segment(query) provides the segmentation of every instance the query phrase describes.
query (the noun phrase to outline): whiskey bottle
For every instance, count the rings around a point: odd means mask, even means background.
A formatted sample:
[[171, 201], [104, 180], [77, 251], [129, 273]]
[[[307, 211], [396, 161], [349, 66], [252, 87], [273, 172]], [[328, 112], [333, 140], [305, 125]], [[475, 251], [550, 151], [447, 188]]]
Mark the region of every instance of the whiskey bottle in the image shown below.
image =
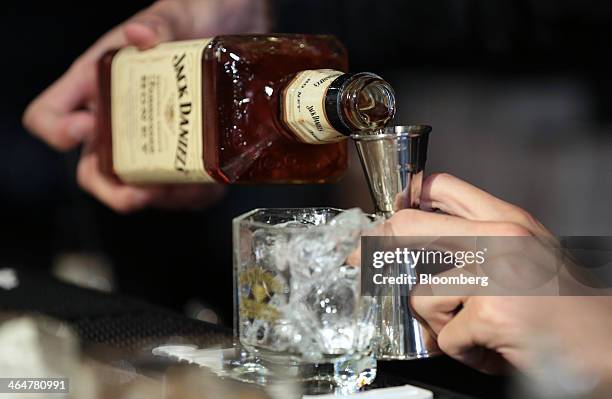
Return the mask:
[[231, 35], [205, 39], [165, 43], [144, 51], [129, 47], [108, 52], [100, 59], [98, 81], [100, 95], [97, 146], [102, 169], [126, 182], [138, 184], [154, 183], [207, 182], [238, 183], [314, 183], [336, 181], [347, 167], [346, 137], [353, 132], [382, 128], [393, 116], [395, 111], [394, 93], [388, 83], [373, 73], [347, 73], [348, 61], [346, 50], [333, 36], [317, 35], [276, 34], [272, 35]]

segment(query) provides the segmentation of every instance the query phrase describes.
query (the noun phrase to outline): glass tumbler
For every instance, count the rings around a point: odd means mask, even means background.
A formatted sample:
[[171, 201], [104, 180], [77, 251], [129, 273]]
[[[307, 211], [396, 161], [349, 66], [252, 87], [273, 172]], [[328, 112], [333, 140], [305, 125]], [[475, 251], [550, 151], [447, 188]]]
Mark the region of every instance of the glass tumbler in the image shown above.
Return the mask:
[[359, 246], [361, 233], [373, 227], [379, 219], [355, 209], [345, 211], [331, 208], [290, 208], [286, 209], [257, 209], [235, 218], [233, 224], [234, 266], [234, 328], [235, 338], [245, 354], [242, 367], [236, 368], [239, 378], [264, 384], [276, 379], [288, 378], [298, 380], [311, 388], [323, 389], [332, 388], [336, 392], [351, 393], [372, 382], [376, 374], [376, 361], [373, 354], [377, 328], [376, 297], [360, 296]]

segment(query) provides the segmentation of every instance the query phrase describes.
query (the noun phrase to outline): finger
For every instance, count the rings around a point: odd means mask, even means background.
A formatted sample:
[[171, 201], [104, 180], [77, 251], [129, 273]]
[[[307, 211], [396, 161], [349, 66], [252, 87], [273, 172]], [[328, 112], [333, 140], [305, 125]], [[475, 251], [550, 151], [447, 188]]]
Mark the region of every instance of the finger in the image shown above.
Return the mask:
[[409, 298], [411, 307], [420, 318], [426, 322], [429, 327], [433, 330], [435, 334], [439, 334], [442, 329], [455, 315], [462, 305], [466, 298], [461, 296], [412, 296]]
[[132, 18], [126, 22], [123, 31], [126, 39], [128, 43], [143, 49], [151, 48], [160, 43], [175, 40], [178, 38], [186, 39], [192, 36], [193, 24], [193, 17], [190, 13], [188, 7], [181, 3], [176, 1], [163, 1], [155, 4]]
[[33, 111], [37, 114], [25, 124], [29, 131], [44, 141], [56, 150], [65, 151], [72, 149], [83, 141], [93, 137], [95, 130], [95, 117], [90, 111], [78, 111], [62, 114], [49, 109], [42, 108], [40, 111]]
[[423, 183], [421, 202], [422, 208], [427, 210], [438, 209], [448, 214], [475, 221], [509, 222], [517, 224], [529, 230], [532, 234], [550, 236], [550, 234], [541, 224], [525, 211], [518, 207], [502, 200], [466, 182], [448, 174], [434, 174], [426, 178]]
[[127, 22], [124, 28], [125, 37], [128, 43], [137, 47], [142, 50], [150, 48], [155, 46], [161, 42], [166, 41], [170, 41], [171, 34], [168, 30], [167, 25], [155, 17], [147, 16], [149, 17], [142, 17], [137, 20]]
[[70, 67], [61, 77], [35, 99], [27, 108], [23, 116], [23, 124], [30, 132], [58, 150], [68, 150], [74, 147], [88, 137], [92, 132], [93, 116], [83, 119], [87, 112], [93, 110], [94, 100], [97, 96], [97, 87], [96, 64], [102, 55], [111, 48], [116, 48], [126, 44], [122, 32], [118, 29], [113, 29], [102, 37], [80, 57]]
[[518, 224], [503, 222], [477, 221], [462, 218], [457, 216], [435, 213], [412, 209], [406, 209], [398, 212], [387, 221], [380, 227], [376, 231], [373, 235], [398, 236], [505, 236], [509, 235], [514, 236], [530, 236], [530, 231]]
[[438, 342], [440, 349], [450, 356], [456, 359], [466, 352], [478, 345], [474, 336], [471, 323], [472, 319], [472, 314], [471, 309], [465, 307], [456, 314], [454, 318], [445, 325], [438, 334]]
[[84, 154], [81, 159], [77, 168], [77, 179], [82, 188], [90, 193], [99, 200], [114, 210], [120, 213], [126, 213], [142, 209], [153, 201], [155, 197], [159, 195], [159, 190], [154, 188], [143, 188], [131, 186], [123, 184], [112, 177], [104, 174], [100, 171], [98, 163], [98, 157], [96, 153], [86, 149]]
[[[465, 306], [462, 310], [457, 313], [441, 330], [438, 334], [438, 344], [441, 350], [449, 356], [471, 367], [486, 373], [495, 374], [499, 373], [507, 368], [507, 362], [504, 361], [501, 355], [481, 344], [483, 335], [489, 334], [488, 326], [478, 323], [473, 311], [469, 306]], [[478, 331], [479, 337], [474, 333], [478, 328], [484, 331]]]
[[58, 80], [28, 106], [23, 116], [23, 124], [31, 132], [54, 148], [60, 150], [68, 150], [76, 146], [93, 133], [94, 119], [92, 114], [83, 108], [87, 99], [93, 96], [95, 91], [95, 78], [93, 69], [84, 67], [80, 64], [75, 64]]

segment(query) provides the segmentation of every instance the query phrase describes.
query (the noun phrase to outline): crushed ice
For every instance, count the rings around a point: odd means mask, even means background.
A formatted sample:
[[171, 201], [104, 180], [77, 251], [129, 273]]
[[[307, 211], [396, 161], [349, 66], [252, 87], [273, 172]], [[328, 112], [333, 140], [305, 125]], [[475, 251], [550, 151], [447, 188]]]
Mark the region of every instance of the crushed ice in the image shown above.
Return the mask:
[[[358, 248], [362, 232], [377, 223], [359, 209], [355, 208], [342, 212], [327, 223], [311, 223], [307, 220], [276, 225], [279, 229], [260, 229], [253, 234], [253, 251], [256, 265], [270, 272], [279, 283], [283, 284], [284, 290], [272, 293], [263, 306], [270, 306], [277, 310], [279, 315], [276, 319], [241, 316], [240, 325], [241, 339], [243, 343], [276, 352], [298, 353], [304, 360], [317, 362], [327, 355], [337, 355], [367, 350], [374, 334], [375, 315], [373, 299], [359, 295], [360, 281], [359, 269], [345, 265], [346, 258]], [[241, 287], [241, 292], [248, 290], [253, 287]]]

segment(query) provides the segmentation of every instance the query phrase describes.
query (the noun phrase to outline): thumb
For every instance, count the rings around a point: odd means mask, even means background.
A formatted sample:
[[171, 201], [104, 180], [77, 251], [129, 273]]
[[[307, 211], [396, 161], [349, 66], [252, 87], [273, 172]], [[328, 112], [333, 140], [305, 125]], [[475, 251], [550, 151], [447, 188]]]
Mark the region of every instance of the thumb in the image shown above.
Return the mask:
[[175, 39], [174, 33], [169, 23], [163, 18], [156, 14], [144, 14], [135, 17], [126, 23], [123, 29], [127, 44], [135, 46], [142, 50], [153, 47], [162, 42], [171, 41]]
[[193, 17], [190, 8], [185, 6], [185, 2], [177, 1], [158, 1], [150, 7], [142, 12], [136, 15], [125, 23], [123, 30], [127, 43], [136, 46], [142, 50], [155, 46], [160, 43], [180, 39], [184, 39], [192, 37], [194, 28]]

